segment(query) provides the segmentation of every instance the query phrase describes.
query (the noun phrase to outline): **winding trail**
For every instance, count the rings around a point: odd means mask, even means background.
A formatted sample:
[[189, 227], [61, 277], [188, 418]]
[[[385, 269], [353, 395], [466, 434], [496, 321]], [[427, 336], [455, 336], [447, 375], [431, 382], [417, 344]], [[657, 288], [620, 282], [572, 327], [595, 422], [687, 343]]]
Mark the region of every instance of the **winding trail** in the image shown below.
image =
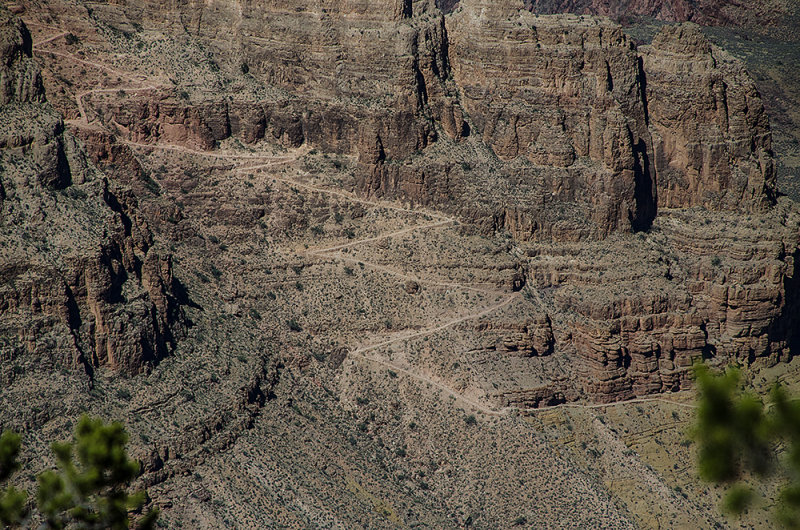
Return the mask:
[[262, 160], [270, 160], [271, 162], [261, 164], [254, 166], [232, 169], [236, 172], [250, 170], [267, 168], [275, 165], [291, 163], [297, 159], [300, 155], [291, 155], [279, 156], [253, 153], [247, 154], [239, 154], [226, 152], [212, 151], [206, 151], [173, 144], [151, 144], [136, 142], [129, 140], [120, 140], [127, 145], [144, 149], [170, 151], [179, 152], [196, 156], [200, 156], [208, 158], [223, 159]]
[[361, 347], [348, 353], [350, 355], [355, 354], [359, 354], [393, 344], [399, 342], [404, 342], [415, 338], [433, 334], [466, 321], [478, 319], [494, 312], [506, 306], [519, 297], [519, 293], [514, 293], [501, 302], [476, 313], [472, 313], [448, 321], [442, 324], [430, 327], [416, 332], [403, 334], [400, 336], [381, 342]]
[[[470, 320], [478, 319], [506, 307], [519, 297], [521, 293], [514, 293], [498, 303], [491, 306], [418, 331], [402, 333], [383, 341], [362, 346], [348, 352], [348, 357], [370, 363], [381, 365], [431, 386], [453, 397], [458, 401], [484, 414], [494, 416], [507, 416], [513, 412], [536, 413], [562, 408], [597, 409], [633, 403], [660, 402], [694, 409], [694, 405], [669, 400], [662, 397], [643, 397], [611, 403], [595, 404], [566, 403], [533, 409], [519, 409], [512, 407], [496, 409], [469, 397], [442, 383], [408, 366], [364, 354], [393, 344], [436, 333]], [[393, 268], [344, 256], [341, 251], [364, 244], [371, 243], [421, 230], [441, 228], [457, 224], [458, 220], [452, 217], [421, 209], [406, 208], [392, 203], [361, 198], [353, 193], [322, 187], [269, 173], [265, 177], [290, 186], [343, 199], [375, 208], [382, 208], [424, 217], [436, 221], [407, 227], [399, 230], [327, 247], [309, 249], [301, 253], [309, 256], [342, 261], [348, 263], [362, 263], [370, 268], [402, 278], [426, 284], [478, 292], [491, 295], [508, 294], [504, 291], [480, 288], [472, 285], [421, 278]], [[154, 91], [160, 88], [147, 82], [147, 78], [138, 78], [103, 64], [79, 58], [73, 55], [40, 47], [67, 35], [66, 30], [33, 44], [34, 52], [49, 54], [104, 71], [126, 80], [134, 85], [91, 89], [74, 94], [80, 118], [69, 122], [85, 126], [91, 125], [84, 104], [84, 98], [92, 94]], [[220, 160], [241, 161], [262, 161], [260, 164], [231, 169], [235, 173], [259, 173], [279, 165], [287, 165], [297, 161], [311, 149], [308, 145], [282, 156], [262, 154], [240, 154], [228, 152], [212, 152], [194, 149], [180, 145], [158, 144], [148, 144], [126, 140], [120, 140], [127, 145], [139, 149], [171, 151]], [[544, 305], [538, 293], [534, 293], [535, 302], [541, 309]], [[303, 177], [313, 177], [308, 173], [296, 167], [297, 174]], [[60, 29], [38, 24], [49, 29]]]
[[[353, 202], [377, 208], [382, 208], [422, 216], [426, 216], [432, 219], [437, 219], [454, 223], [458, 222], [455, 218], [447, 216], [427, 210], [406, 208], [386, 201], [374, 201], [358, 197], [354, 194], [317, 186], [305, 183], [273, 174], [269, 174], [268, 178], [288, 185], [338, 197]], [[234, 169], [238, 172], [251, 171], [260, 171], [276, 165], [269, 163], [251, 167], [241, 168]], [[311, 177], [310, 173], [297, 169], [298, 174], [307, 177]], [[299, 154], [293, 159], [282, 163], [289, 163], [296, 160], [302, 155]], [[304, 148], [302, 154], [304, 154], [310, 149]]]
[[454, 223], [456, 220], [446, 220], [433, 223], [413, 226], [393, 232], [363, 239], [354, 241], [347, 243], [325, 248], [312, 249], [308, 249], [307, 254], [323, 254], [333, 252], [367, 243], [378, 241], [392, 237], [403, 235], [414, 231], [445, 226]]
[[[59, 51], [46, 49], [40, 49], [40, 46], [68, 34], [68, 32], [62, 32], [32, 45], [33, 53], [44, 53], [64, 58], [76, 63], [81, 64], [105, 71], [134, 84], [134, 86], [121, 86], [113, 88], [101, 88], [88, 90], [77, 93], [74, 96], [75, 101], [78, 108], [80, 118], [77, 121], [78, 124], [91, 125], [82, 100], [85, 96], [97, 93], [112, 93], [122, 91], [129, 92], [159, 90], [159, 88], [151, 84], [147, 83], [147, 78], [132, 76], [125, 72], [115, 69], [103, 64], [79, 58], [72, 54], [64, 53]], [[74, 119], [67, 122], [76, 123]]]
[[600, 409], [607, 408], [619, 405], [625, 405], [637, 403], [646, 403], [657, 402], [692, 409], [697, 409], [696, 405], [654, 396], [655, 397], [638, 397], [629, 399], [606, 403], [585, 404], [574, 402], [565, 403], [556, 405], [535, 408], [517, 409], [526, 414], [533, 413], [551, 411], [555, 409], [572, 408], [585, 409], [589, 410], [594, 409]]
[[423, 374], [413, 372], [390, 361], [375, 358], [352, 352], [347, 355], [371, 363], [379, 364], [399, 373], [428, 384], [449, 395], [466, 404], [470, 407], [484, 414], [494, 416], [504, 416], [509, 415], [510, 409], [494, 409], [487, 406], [480, 402], [467, 397], [451, 388], [428, 377]]

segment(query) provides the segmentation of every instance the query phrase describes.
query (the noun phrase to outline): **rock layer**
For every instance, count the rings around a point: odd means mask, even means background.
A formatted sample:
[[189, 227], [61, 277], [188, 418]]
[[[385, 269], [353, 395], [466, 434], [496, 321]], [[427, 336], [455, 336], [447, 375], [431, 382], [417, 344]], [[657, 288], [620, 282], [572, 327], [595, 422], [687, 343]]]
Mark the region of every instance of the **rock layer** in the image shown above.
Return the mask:
[[695, 24], [683, 24], [662, 29], [651, 45], [641, 48], [644, 69], [648, 78], [646, 98], [653, 138], [658, 179], [659, 204], [668, 207], [684, 207], [700, 205], [713, 209], [737, 207], [762, 207], [773, 200], [775, 195], [775, 172], [768, 118], [754, 83], [747, 74], [742, 63], [707, 41]]
[[539, 14], [571, 13], [589, 15], [599, 15], [622, 19], [641, 16], [650, 17], [665, 21], [678, 22], [690, 21], [706, 25], [728, 25], [732, 26], [775, 23], [787, 12], [786, 4], [780, 0], [768, 0], [755, 3], [741, 0], [564, 0], [524, 0], [525, 7]]
[[64, 130], [63, 120], [46, 106], [37, 68], [30, 57], [30, 39], [23, 24], [3, 20], [3, 40], [22, 45], [3, 46], [3, 85], [16, 88], [4, 92], [0, 138], [0, 243], [3, 249], [0, 265], [0, 352], [2, 381], [8, 385], [15, 377], [30, 370], [81, 367], [91, 373], [94, 367], [107, 366], [128, 374], [140, 373], [165, 356], [183, 325], [173, 286], [170, 255], [153, 248], [153, 238], [144, 220], [137, 213], [137, 199], [125, 189], [110, 183], [93, 167], [75, 138]]
[[[520, 252], [532, 253], [525, 272], [509, 281], [508, 289], [538, 290], [548, 309], [534, 323], [525, 315], [503, 324], [505, 331], [483, 328], [489, 350], [510, 357], [567, 353], [574, 359], [579, 393], [564, 378], [532, 389], [505, 390], [504, 401], [545, 403], [585, 393], [600, 401], [685, 387], [692, 358], [713, 356], [771, 362], [784, 358], [792, 338], [786, 312], [796, 297], [793, 260], [798, 245], [790, 209], [777, 207], [769, 127], [757, 92], [740, 63], [707, 42], [692, 24], [665, 28], [652, 44], [638, 49], [611, 20], [570, 15], [538, 16], [512, 1], [463, 0], [446, 16], [428, 0], [396, 2], [388, 7], [371, 0], [317, 4], [299, 0], [290, 4], [260, 1], [237, 10], [224, 3], [174, 5], [180, 17], [168, 16], [161, 4], [129, 4], [120, 8], [132, 22], [187, 32], [215, 51], [204, 60], [225, 72], [216, 79], [223, 98], [198, 87], [87, 94], [88, 115], [122, 138], [137, 143], [165, 143], [210, 150], [232, 136], [246, 143], [266, 141], [353, 156], [358, 162], [344, 185], [368, 197], [400, 198], [454, 213], [486, 235], [510, 234]], [[704, 227], [712, 210], [730, 225], [743, 211], [765, 221], [775, 232], [759, 242], [757, 222], [736, 236], [753, 243], [751, 252], [735, 241], [724, 246]], [[302, 226], [280, 209], [246, 211], [212, 204], [208, 211], [234, 225], [272, 217], [284, 229]], [[82, 130], [94, 159], [130, 162], [108, 137]], [[610, 247], [622, 265], [610, 275], [616, 265], [570, 249], [577, 241], [604, 256]], [[652, 262], [639, 263], [651, 251], [624, 239], [637, 230], [657, 247]]]

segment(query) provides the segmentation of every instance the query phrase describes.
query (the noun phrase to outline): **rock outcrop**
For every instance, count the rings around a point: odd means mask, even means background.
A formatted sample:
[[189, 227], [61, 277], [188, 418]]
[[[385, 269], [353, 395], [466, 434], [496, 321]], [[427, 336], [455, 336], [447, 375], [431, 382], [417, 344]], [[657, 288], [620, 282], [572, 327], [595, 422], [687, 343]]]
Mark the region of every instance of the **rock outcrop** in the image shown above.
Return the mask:
[[41, 78], [39, 70], [34, 63], [26, 58], [30, 58], [32, 49], [32, 42], [30, 34], [25, 26], [19, 18], [12, 16], [10, 12], [3, 10], [0, 13], [0, 67], [0, 105], [5, 105], [11, 103], [38, 103], [44, 100]]
[[717, 47], [711, 45], [694, 24], [683, 24], [663, 28], [651, 45], [640, 47], [647, 81], [646, 99], [653, 139], [658, 180], [659, 205], [667, 207], [686, 207], [700, 205], [713, 209], [762, 207], [775, 200], [775, 174], [769, 122], [755, 84], [747, 74], [742, 63]]
[[165, 356], [183, 327], [180, 309], [174, 294], [170, 255], [156, 249], [146, 222], [137, 213], [137, 200], [131, 193], [107, 181], [91, 163], [76, 139], [64, 130], [63, 120], [46, 105], [37, 67], [31, 59], [30, 37], [21, 22], [3, 13], [1, 40], [12, 45], [2, 45], [3, 74], [2, 127], [0, 134], [0, 280], [0, 380], [5, 384], [27, 371], [79, 367], [91, 373], [95, 367], [107, 366], [128, 374], [140, 373]]
[[[576, 372], [579, 389], [596, 400], [607, 401], [688, 388], [691, 384], [691, 366], [697, 358], [720, 364], [732, 361], [748, 364], [772, 365], [789, 359], [798, 342], [797, 300], [797, 250], [800, 246], [800, 215], [785, 202], [769, 214], [743, 216], [735, 212], [715, 212], [696, 209], [662, 211], [647, 237], [611, 245], [612, 252], [595, 244], [562, 249], [560, 254], [544, 246], [531, 247], [527, 283], [535, 288], [554, 322], [555, 351], [568, 352], [577, 358]], [[721, 221], [728, 229], [721, 235], [712, 227]], [[555, 386], [553, 390], [565, 393], [570, 385]]]
[[523, 11], [513, 12], [505, 2], [464, 2], [462, 8], [448, 19], [452, 68], [455, 80], [463, 94], [463, 104], [483, 141], [504, 161], [522, 157], [537, 168], [570, 168], [567, 175], [554, 178], [545, 187], [552, 200], [584, 206], [600, 237], [612, 231], [647, 228], [656, 213], [652, 182], [652, 144], [646, 122], [639, 64], [635, 48], [618, 26], [600, 19], [571, 17], [535, 17]]
[[[477, 331], [486, 350], [508, 357], [571, 355], [579, 392], [565, 379], [523, 390], [504, 389], [499, 401], [548, 403], [585, 393], [600, 401], [685, 387], [692, 359], [704, 356], [770, 363], [787, 356], [793, 322], [786, 314], [796, 298], [794, 255], [798, 244], [791, 210], [777, 205], [769, 126], [757, 91], [739, 62], [710, 44], [692, 24], [666, 27], [649, 46], [638, 47], [609, 19], [573, 15], [537, 16], [517, 1], [462, 0], [458, 2], [404, 1], [386, 5], [370, 0], [317, 4], [302, 0], [289, 4], [267, 1], [240, 9], [221, 3], [175, 5], [181, 17], [163, 16], [163, 5], [150, 3], [107, 8], [128, 17], [131, 27], [141, 23], [171, 31], [187, 32], [214, 51], [202, 60], [224, 74], [208, 77], [213, 94], [204, 86], [94, 92], [83, 97], [88, 119], [105, 127], [103, 134], [90, 127], [79, 130], [95, 163], [125, 167], [135, 177], [138, 163], [115, 138], [142, 144], [177, 144], [208, 151], [232, 136], [247, 144], [261, 141], [353, 156], [358, 162], [343, 184], [363, 196], [402, 199], [455, 214], [485, 236], [507, 233], [527, 258], [498, 289], [539, 291], [546, 304], [535, 313]], [[249, 211], [211, 204], [205, 212], [232, 225], [246, 225], [258, 218], [276, 218], [274, 235], [296, 224], [282, 209]], [[716, 216], [729, 225], [745, 212], [754, 220], [725, 245], [705, 226]], [[671, 10], [664, 17], [689, 18], [674, 1]], [[625, 240], [636, 231], [655, 248]], [[773, 229], [768, 237], [759, 237], [761, 220]], [[416, 294], [422, 287], [405, 286]]]

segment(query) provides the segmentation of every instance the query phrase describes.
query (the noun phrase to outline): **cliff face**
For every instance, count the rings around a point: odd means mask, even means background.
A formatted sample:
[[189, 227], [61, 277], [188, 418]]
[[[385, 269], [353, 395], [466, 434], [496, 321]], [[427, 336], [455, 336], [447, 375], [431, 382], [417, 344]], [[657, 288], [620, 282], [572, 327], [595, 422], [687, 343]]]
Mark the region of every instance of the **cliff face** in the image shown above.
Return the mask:
[[653, 135], [658, 181], [659, 204], [668, 207], [684, 207], [702, 205], [712, 209], [763, 206], [775, 199], [775, 172], [768, 118], [755, 85], [744, 69], [742, 63], [708, 42], [695, 25], [690, 24], [663, 28], [651, 45], [642, 47], [643, 66], [647, 77], [646, 98]]
[[[382, 150], [384, 157], [401, 158], [427, 146], [437, 135], [430, 122], [432, 112], [437, 118], [444, 109], [428, 108], [428, 102], [443, 95], [441, 75], [447, 70], [443, 20], [432, 2], [401, 0], [388, 4], [374, 0], [348, 2], [251, 2], [240, 10], [225, 2], [213, 2], [195, 9], [190, 3], [176, 5], [182, 28], [236, 58], [234, 69], [244, 68], [272, 91], [256, 105], [208, 101], [200, 106], [177, 103], [143, 103], [121, 111], [118, 101], [108, 111], [125, 127], [133, 122], [132, 136], [143, 140], [174, 128], [190, 130], [191, 141], [203, 147], [232, 133], [252, 142], [269, 133], [292, 146], [308, 141], [322, 150], [353, 153]], [[164, 7], [159, 3], [130, 7], [129, 16], [174, 28], [174, 17], [160, 17]]]
[[[718, 209], [759, 207], [774, 197], [774, 173], [768, 125], [757, 92], [738, 61], [711, 47], [695, 29], [664, 30], [657, 45], [638, 51], [613, 22], [590, 18], [533, 16], [514, 3], [468, 0], [446, 19], [430, 1], [403, 2], [386, 9], [368, 2], [322, 6], [302, 3], [292, 7], [265, 2], [237, 11], [216, 2], [200, 9], [181, 8], [180, 26], [216, 48], [232, 69], [242, 69], [270, 91], [229, 101], [193, 92], [182, 99], [169, 91], [130, 92], [120, 99], [112, 91], [87, 95], [88, 113], [136, 143], [168, 142], [206, 149], [231, 136], [249, 143], [266, 137], [291, 148], [307, 143], [317, 149], [359, 156], [357, 187], [365, 195], [398, 197], [454, 210], [493, 231], [507, 230], [520, 240], [570, 240], [604, 237], [613, 232], [647, 229], [660, 207], [705, 206]], [[128, 9], [144, 21], [159, 9]], [[175, 25], [174, 18], [163, 16], [161, 24]], [[502, 191], [522, 187], [521, 194]], [[232, 38], [220, 38], [227, 27]], [[448, 160], [445, 151], [462, 160]], [[493, 184], [484, 177], [491, 170]]]
[[[627, 449], [669, 424], [680, 441], [677, 407], [648, 399], [648, 414], [633, 414], [630, 403], [602, 409], [607, 428], [587, 402], [607, 402], [688, 388], [693, 360], [773, 366], [798, 349], [800, 215], [796, 206], [774, 192], [769, 129], [756, 93], [742, 68], [687, 25], [666, 28], [652, 46], [638, 48], [610, 20], [577, 15], [535, 16], [518, 0], [463, 0], [446, 15], [431, 1], [125, 1], [110, 3], [44, 0], [19, 5], [35, 43], [19, 23], [4, 18], [0, 127], [0, 426], [67, 436], [73, 420], [84, 410], [125, 421], [132, 429], [131, 442], [146, 463], [142, 481], [162, 508], [167, 525], [281, 527], [406, 525], [438, 528], [507, 527], [517, 520], [558, 521], [569, 527], [708, 526], [717, 520], [714, 491], [701, 503], [686, 499], [649, 467], [632, 482], [618, 480], [641, 458]], [[689, 456], [676, 440], [664, 462]], [[542, 413], [526, 409], [583, 401]], [[611, 429], [614, 414], [632, 421]], [[95, 388], [82, 391], [96, 367]], [[630, 509], [652, 510], [634, 521]]]
[[[756, 224], [741, 228], [740, 240], [770, 240], [763, 252], [741, 258], [739, 245], [720, 246], [691, 215], [682, 229], [673, 211], [701, 207], [729, 220], [740, 212], [773, 220], [776, 193], [769, 126], [757, 92], [740, 63], [707, 42], [692, 24], [664, 28], [651, 45], [637, 49], [614, 22], [590, 17], [533, 15], [513, 1], [464, 0], [446, 17], [431, 1], [363, 2], [258, 2], [234, 9], [229, 3], [180, 4], [168, 13], [161, 4], [133, 3], [120, 7], [132, 24], [155, 25], [167, 33], [184, 32], [214, 51], [201, 60], [208, 68], [208, 87], [153, 87], [119, 94], [112, 89], [85, 93], [85, 118], [113, 133], [78, 127], [96, 163], [137, 172], [138, 164], [121, 143], [170, 144], [208, 151], [232, 137], [250, 145], [263, 139], [291, 148], [306, 145], [320, 151], [352, 156], [357, 162], [345, 184], [364, 197], [400, 198], [456, 214], [486, 235], [508, 232], [521, 247], [540, 257], [539, 244], [566, 245], [548, 250], [553, 260], [518, 265], [526, 277], [513, 285], [546, 290], [553, 314], [543, 315], [554, 329], [570, 321], [571, 329], [553, 338], [555, 351], [573, 351], [581, 363], [582, 390], [601, 400], [682, 387], [692, 358], [716, 352], [722, 357], [780, 359], [784, 354], [787, 325], [781, 323], [792, 295], [796, 241], [789, 221], [776, 225], [770, 237], [762, 238]], [[657, 252], [686, 256], [661, 273], [637, 263], [638, 249], [619, 251], [619, 233], [650, 230], [662, 235]], [[611, 265], [586, 255], [549, 269], [576, 243], [616, 246], [628, 270], [614, 281], [585, 274], [585, 268], [607, 271]], [[708, 269], [711, 257], [731, 267], [724, 275]], [[654, 292], [641, 293], [635, 283], [649, 284]], [[515, 347], [520, 351], [542, 351], [539, 345]], [[593, 303], [582, 302], [587, 291], [596, 293]], [[510, 329], [528, 329], [524, 319]]]
[[46, 104], [38, 69], [31, 59], [31, 38], [20, 21], [3, 12], [0, 31], [2, 35], [2, 127], [0, 131], [0, 245], [3, 249], [0, 264], [0, 357], [3, 361], [0, 381], [6, 384], [27, 371], [79, 368], [91, 373], [94, 367], [107, 366], [128, 374], [141, 373], [165, 356], [176, 333], [182, 329], [177, 301], [173, 295], [170, 257], [153, 248], [152, 236], [136, 209], [137, 199], [123, 188], [110, 183], [94, 168], [74, 137], [65, 131], [62, 119]]
[[647, 128], [638, 57], [633, 46], [615, 24], [597, 19], [580, 20], [576, 17], [534, 17], [523, 11], [514, 11], [501, 2], [467, 2], [447, 21], [454, 78], [463, 95], [463, 104], [474, 124], [476, 133], [504, 161], [521, 157], [536, 167], [572, 168], [570, 179], [552, 183], [551, 198], [571, 203], [584, 203], [601, 236], [613, 231], [647, 228], [655, 215], [651, 138]]
[[[738, 244], [723, 246], [690, 216], [681, 230], [671, 210], [702, 207], [730, 220], [739, 211], [772, 219], [776, 192], [769, 126], [757, 91], [740, 63], [710, 44], [692, 24], [664, 28], [651, 45], [638, 48], [609, 20], [569, 15], [538, 16], [509, 1], [462, 0], [447, 17], [430, 1], [400, 2], [389, 7], [368, 1], [330, 4], [259, 2], [238, 10], [213, 1], [201, 8], [178, 6], [179, 17], [157, 16], [159, 5], [127, 5], [131, 19], [189, 33], [216, 50], [217, 68], [246, 72], [244, 77], [270, 89], [254, 94], [242, 90], [225, 99], [195, 89], [181, 96], [167, 89], [127, 93], [122, 99], [111, 91], [87, 95], [87, 113], [129, 141], [148, 144], [167, 143], [208, 150], [231, 136], [249, 144], [265, 138], [288, 147], [302, 146], [356, 157], [355, 177], [349, 183], [357, 192], [370, 197], [403, 199], [453, 212], [486, 234], [508, 232], [520, 245], [592, 243], [651, 228], [664, 235], [658, 252], [687, 256], [664, 273], [675, 281], [638, 263], [635, 250], [619, 251], [628, 271], [614, 281], [583, 274], [582, 268], [608, 269], [611, 265], [582, 254], [575, 264], [549, 271], [535, 260], [528, 264], [528, 287], [553, 290], [553, 327], [580, 315], [569, 332], [555, 336], [555, 350], [576, 352], [581, 390], [601, 400], [683, 387], [692, 358], [716, 353], [722, 358], [781, 359], [788, 339], [778, 330], [792, 295], [796, 238], [789, 222], [775, 226], [764, 252], [741, 258]], [[758, 240], [758, 226], [741, 227], [741, 240]], [[725, 275], [708, 269], [711, 258], [730, 265]], [[82, 134], [102, 152], [107, 141]], [[653, 292], [639, 292], [636, 282], [650, 285]], [[583, 303], [587, 291], [595, 293], [594, 303]], [[568, 284], [575, 277], [583, 278], [579, 288]], [[563, 251], [550, 250], [556, 263]]]

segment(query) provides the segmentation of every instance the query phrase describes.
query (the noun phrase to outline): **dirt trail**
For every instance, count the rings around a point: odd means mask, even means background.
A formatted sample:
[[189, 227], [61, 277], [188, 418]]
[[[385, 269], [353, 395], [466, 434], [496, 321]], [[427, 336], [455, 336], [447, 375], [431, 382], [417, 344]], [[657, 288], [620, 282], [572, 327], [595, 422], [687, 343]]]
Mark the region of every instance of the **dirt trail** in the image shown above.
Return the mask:
[[339, 254], [330, 255], [326, 254], [321, 254], [317, 257], [341, 261], [350, 264], [364, 264], [364, 266], [374, 270], [387, 273], [404, 280], [415, 281], [422, 284], [448, 288], [464, 290], [492, 295], [503, 295], [508, 292], [485, 287], [480, 287], [476, 285], [462, 284], [461, 283], [440, 281], [436, 279], [422, 277], [405, 273], [393, 268], [388, 267], [358, 258], [354, 258]]
[[73, 55], [53, 50], [36, 49], [36, 53], [45, 53], [65, 58], [75, 62], [103, 70], [113, 74], [120, 78], [139, 83], [144, 83], [145, 79], [141, 78], [137, 78], [126, 73], [112, 68], [106, 65], [78, 58]]
[[412, 226], [393, 232], [376, 236], [354, 241], [347, 243], [325, 248], [309, 249], [306, 253], [313, 254], [323, 254], [333, 252], [367, 243], [402, 235], [413, 231], [444, 226], [456, 222], [453, 220], [438, 221], [440, 222]]
[[199, 150], [176, 144], [151, 144], [136, 142], [128, 140], [120, 140], [127, 145], [142, 148], [154, 150], [172, 151], [211, 158], [221, 159], [264, 160], [270, 160], [271, 162], [250, 167], [238, 168], [232, 169], [236, 172], [255, 169], [259, 169], [285, 163], [289, 163], [297, 159], [291, 155], [281, 156], [254, 154], [239, 154], [227, 152]]
[[498, 410], [489, 407], [477, 401], [473, 400], [441, 383], [438, 382], [423, 374], [413, 372], [390, 361], [365, 356], [358, 353], [350, 352], [349, 356], [357, 358], [364, 361], [382, 365], [396, 372], [428, 384], [466, 404], [474, 409], [487, 415], [498, 416], [508, 415], [510, 411], [505, 409]]
[[617, 401], [608, 403], [588, 404], [573, 403], [566, 403], [555, 405], [529, 409], [524, 409], [524, 413], [534, 413], [550, 411], [563, 408], [576, 408], [589, 410], [606, 408], [621, 405], [627, 405], [637, 403], [659, 402], [667, 404], [692, 409], [698, 408], [693, 404], [685, 403], [660, 397], [639, 397], [626, 400]]
[[365, 346], [352, 351], [350, 354], [359, 354], [386, 346], [394, 343], [408, 340], [419, 337], [433, 334], [466, 321], [480, 318], [498, 310], [506, 306], [519, 297], [519, 293], [514, 293], [503, 301], [488, 308], [457, 318], [451, 320], [439, 325], [430, 327], [416, 332], [404, 334], [400, 336], [378, 343]]
[[[273, 174], [267, 174], [266, 177], [285, 184], [310, 191], [338, 197], [342, 199], [376, 208], [383, 208], [439, 220], [435, 222], [407, 227], [396, 231], [329, 247], [307, 250], [306, 255], [345, 261], [364, 263], [372, 268], [403, 278], [434, 285], [481, 292], [487, 294], [500, 294], [500, 291], [484, 289], [456, 282], [443, 282], [421, 278], [396, 269], [343, 256], [339, 251], [356, 246], [419, 230], [440, 228], [457, 223], [455, 218], [424, 210], [407, 208], [386, 202], [363, 199], [354, 194], [301, 182]], [[381, 342], [360, 347], [350, 352], [349, 357], [381, 365], [430, 385], [487, 415], [504, 416], [519, 410], [511, 407], [495, 409], [462, 394], [440, 382], [407, 366], [402, 366], [394, 362], [364, 355], [366, 353], [395, 343], [433, 334], [467, 321], [477, 319], [503, 308], [519, 297], [519, 293], [514, 293], [501, 302], [490, 307], [455, 318], [444, 323], [415, 332], [402, 334]], [[179, 145], [149, 144], [123, 140], [126, 145], [146, 149], [172, 151], [224, 160], [259, 160], [265, 163], [247, 167], [233, 168], [234, 173], [259, 172], [277, 166], [294, 163], [310, 149], [307, 145], [284, 156], [203, 151]], [[43, 50], [38, 47], [64, 36], [68, 33], [63, 31], [34, 44], [37, 53], [46, 53], [106, 71], [120, 78], [133, 82], [137, 86], [125, 86], [87, 90], [74, 95], [81, 119], [74, 120], [86, 126], [90, 124], [82, 99], [89, 94], [158, 90], [158, 87], [146, 83], [147, 79], [137, 78], [102, 64], [85, 60], [56, 50]], [[525, 412], [540, 412], [565, 407], [589, 409], [596, 409], [619, 405], [657, 401], [690, 408], [695, 406], [658, 397], [635, 399], [606, 404], [589, 404], [568, 403], [535, 409], [525, 409]], [[312, 176], [296, 167], [298, 175], [305, 177]], [[542, 301], [535, 292], [537, 305], [543, 306]]]
[[36, 48], [47, 43], [69, 34], [68, 32], [62, 32], [47, 38], [43, 40], [32, 44], [32, 48]]
[[[328, 188], [320, 187], [298, 181], [299, 180], [290, 179], [273, 174], [269, 174], [267, 177], [282, 183], [316, 192], [335, 196], [353, 202], [377, 208], [383, 208], [422, 216], [426, 216], [432, 219], [439, 219], [443, 221], [456, 222], [458, 221], [454, 218], [430, 211], [421, 209], [412, 209], [399, 206], [386, 201], [375, 201], [361, 198], [352, 193], [342, 192]], [[259, 171], [267, 168], [275, 164], [263, 164], [265, 165], [238, 169], [235, 171]], [[295, 158], [286, 162], [287, 164], [297, 160], [301, 155], [306, 153], [309, 148], [303, 148], [303, 152], [297, 154]], [[297, 169], [297, 173], [305, 177], [311, 177], [310, 173]]]
[[519, 296], [517, 292], [500, 303], [476, 313], [472, 313], [449, 321], [442, 324], [411, 333], [406, 333], [386, 341], [362, 347], [352, 351], [348, 352], [348, 357], [354, 357], [358, 359], [385, 366], [397, 372], [432, 386], [477, 410], [487, 415], [500, 416], [509, 414], [512, 409], [494, 409], [478, 401], [474, 400], [438, 381], [407, 366], [403, 366], [388, 360], [367, 356], [363, 353], [399, 342], [404, 342], [419, 337], [433, 334], [466, 321], [480, 318], [506, 306]]
[[[54, 40], [62, 36], [67, 34], [67, 32], [63, 32], [38, 43], [33, 46], [35, 53], [45, 53], [68, 59], [68, 60], [106, 71], [122, 79], [125, 79], [135, 84], [135, 86], [121, 86], [113, 88], [104, 88], [94, 89], [76, 93], [74, 97], [79, 112], [80, 118], [77, 122], [78, 124], [91, 125], [83, 103], [83, 98], [88, 95], [96, 93], [113, 93], [121, 91], [131, 92], [142, 91], [158, 90], [158, 87], [146, 83], [146, 78], [137, 78], [126, 73], [112, 68], [102, 64], [78, 58], [73, 55], [54, 50], [40, 49], [37, 47]], [[75, 120], [70, 120], [71, 123], [75, 123]]]

